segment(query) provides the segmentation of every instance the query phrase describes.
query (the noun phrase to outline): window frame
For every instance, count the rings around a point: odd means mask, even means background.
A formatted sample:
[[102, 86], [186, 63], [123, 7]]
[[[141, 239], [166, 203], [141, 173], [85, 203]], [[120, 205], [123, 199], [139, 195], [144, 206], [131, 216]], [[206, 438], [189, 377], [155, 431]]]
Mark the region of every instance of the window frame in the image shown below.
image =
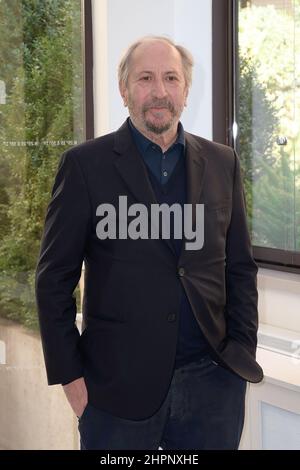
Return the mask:
[[82, 0], [83, 22], [83, 28], [84, 32], [83, 37], [84, 42], [83, 53], [84, 75], [84, 125], [85, 140], [94, 139], [94, 103], [93, 80], [93, 33], [92, 10], [92, 0]]
[[[234, 147], [234, 140], [232, 132], [232, 125], [234, 121], [236, 100], [235, 91], [237, 86], [236, 65], [236, 59], [238, 56], [238, 21], [237, 15], [238, 9], [238, 0], [212, 0], [212, 90], [213, 120], [213, 140], [220, 143]], [[300, 274], [300, 252], [290, 251], [253, 245], [253, 252], [254, 258], [259, 267]]]

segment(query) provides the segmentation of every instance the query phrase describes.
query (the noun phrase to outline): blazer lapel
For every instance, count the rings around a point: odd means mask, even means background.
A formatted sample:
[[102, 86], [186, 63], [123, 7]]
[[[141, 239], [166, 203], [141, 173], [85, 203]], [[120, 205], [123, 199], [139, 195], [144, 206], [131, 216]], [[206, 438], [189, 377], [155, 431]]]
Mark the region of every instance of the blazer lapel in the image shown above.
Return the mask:
[[[187, 203], [192, 205], [192, 229], [195, 230], [196, 226], [196, 205], [200, 202], [203, 186], [207, 161], [203, 147], [198, 140], [189, 133], [185, 132], [186, 150], [186, 175], [187, 197]], [[188, 241], [183, 234], [183, 241], [179, 261], [181, 263], [187, 251], [185, 248], [185, 242]]]
[[[129, 190], [138, 202], [144, 204], [147, 208], [150, 221], [151, 207], [152, 204], [160, 204], [157, 200], [150, 181], [147, 170], [140, 154], [133, 141], [127, 121], [120, 127], [116, 133], [115, 140], [114, 151], [121, 156], [114, 161], [115, 167], [125, 182]], [[176, 255], [176, 251], [170, 239], [162, 239], [171, 250], [174, 255]], [[159, 227], [159, 237], [162, 238], [162, 234], [161, 227]]]
[[[148, 210], [149, 215], [151, 212], [151, 204], [159, 204], [157, 200], [150, 181], [146, 167], [134, 143], [126, 120], [118, 130], [115, 135], [115, 140], [114, 151], [120, 156], [113, 162], [116, 168], [129, 190], [138, 202], [144, 204]], [[202, 190], [206, 163], [206, 158], [204, 157], [202, 147], [194, 137], [188, 133], [185, 133], [186, 143], [186, 172], [187, 194], [187, 202], [193, 204], [193, 212], [192, 223], [193, 231], [195, 228], [195, 209], [194, 205], [199, 201]], [[159, 235], [163, 242], [165, 242], [175, 256], [177, 256], [175, 248], [170, 240], [166, 239], [162, 239], [161, 227], [159, 227]], [[180, 260], [185, 252], [184, 246], [185, 242], [184, 237], [180, 256]]]

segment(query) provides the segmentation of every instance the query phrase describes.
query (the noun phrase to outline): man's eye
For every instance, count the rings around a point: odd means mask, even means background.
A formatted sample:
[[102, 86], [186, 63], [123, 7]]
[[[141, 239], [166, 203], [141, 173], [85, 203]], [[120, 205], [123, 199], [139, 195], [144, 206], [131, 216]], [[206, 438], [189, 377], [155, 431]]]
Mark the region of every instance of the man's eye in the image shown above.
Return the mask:
[[146, 81], [150, 80], [150, 76], [145, 76], [140, 78], [142, 79], [140, 80]]
[[170, 81], [174, 81], [177, 80], [177, 77], [175, 76], [169, 76], [166, 78]]

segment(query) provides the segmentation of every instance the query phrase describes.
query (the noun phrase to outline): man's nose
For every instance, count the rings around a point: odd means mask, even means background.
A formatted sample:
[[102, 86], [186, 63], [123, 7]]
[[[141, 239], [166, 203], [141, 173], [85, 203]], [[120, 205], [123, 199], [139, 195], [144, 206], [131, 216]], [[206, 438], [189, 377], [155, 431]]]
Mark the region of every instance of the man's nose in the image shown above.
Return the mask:
[[158, 79], [153, 82], [152, 95], [157, 98], [162, 98], [166, 96], [166, 90], [164, 81], [160, 79]]

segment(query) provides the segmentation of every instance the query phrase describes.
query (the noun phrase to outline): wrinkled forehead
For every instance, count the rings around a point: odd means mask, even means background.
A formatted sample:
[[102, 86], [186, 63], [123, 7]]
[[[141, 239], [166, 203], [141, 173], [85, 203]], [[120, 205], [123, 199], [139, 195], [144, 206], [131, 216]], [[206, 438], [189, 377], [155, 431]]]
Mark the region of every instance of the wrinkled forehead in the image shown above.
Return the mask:
[[169, 71], [176, 71], [179, 73], [183, 73], [182, 61], [180, 54], [175, 47], [163, 41], [151, 41], [149, 40], [139, 45], [133, 52], [130, 60], [129, 73], [133, 72], [137, 73], [145, 70], [154, 71], [158, 69]]

